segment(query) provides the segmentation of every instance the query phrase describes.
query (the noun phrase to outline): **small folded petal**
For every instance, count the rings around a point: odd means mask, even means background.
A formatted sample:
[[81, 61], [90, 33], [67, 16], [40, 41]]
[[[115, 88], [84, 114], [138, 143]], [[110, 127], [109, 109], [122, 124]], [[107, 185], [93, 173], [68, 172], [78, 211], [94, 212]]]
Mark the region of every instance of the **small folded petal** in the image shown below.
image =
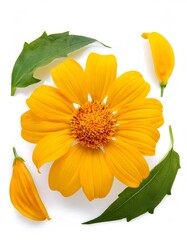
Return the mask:
[[71, 133], [69, 129], [68, 130], [58, 131], [47, 135], [39, 141], [37, 145], [34, 150], [33, 155], [33, 160], [38, 170], [44, 164], [58, 159], [67, 153], [72, 145], [74, 141], [75, 140], [71, 137]]
[[146, 97], [150, 90], [150, 85], [146, 82], [145, 81], [140, 73], [135, 71], [130, 71], [125, 73], [112, 82], [108, 95], [107, 104], [109, 104], [110, 108], [117, 110], [120, 108], [122, 108], [130, 103], [132, 103], [135, 101], [137, 101]]
[[35, 115], [34, 115], [32, 111], [26, 111], [21, 117], [21, 123], [22, 129], [21, 134], [24, 139], [32, 143], [36, 143], [48, 134], [49, 134], [52, 132], [54, 132], [64, 130], [69, 128], [71, 126], [67, 123], [59, 122], [45, 121], [39, 118]]
[[153, 33], [143, 33], [142, 36], [144, 39], [148, 39], [150, 44], [152, 54], [154, 63], [155, 71], [159, 81], [160, 81], [161, 91], [161, 97], [163, 94], [163, 90], [166, 86], [171, 75], [175, 64], [175, 58], [173, 50], [170, 44], [167, 39], [160, 34], [156, 32], [151, 32]]
[[[38, 221], [42, 221], [46, 219], [50, 219], [46, 209], [39, 195], [32, 177], [24, 162], [22, 158], [18, 157], [15, 156], [15, 158], [13, 166], [13, 171], [11, 180], [10, 185], [10, 197], [11, 201], [14, 206], [21, 214], [30, 219]], [[14, 151], [15, 153], [15, 148]]]
[[97, 100], [101, 102], [104, 100], [107, 95], [108, 91], [109, 88], [111, 84], [116, 77], [117, 68], [117, 64], [115, 56], [111, 55], [100, 55], [95, 53], [91, 53], [88, 57], [86, 65], [86, 71], [85, 69], [86, 75], [86, 81], [88, 85], [88, 91], [91, 96], [93, 100]]
[[63, 196], [67, 197], [72, 195], [79, 190], [81, 186], [80, 183], [80, 167], [82, 162], [82, 158], [84, 147], [83, 149], [80, 145], [76, 145], [70, 149], [68, 153], [61, 158], [55, 161], [52, 166], [50, 170], [49, 177], [49, 185], [52, 190], [56, 190], [60, 192]]
[[83, 157], [82, 158], [82, 162], [80, 170], [80, 182], [83, 190], [85, 194], [90, 201], [94, 199], [95, 198], [102, 198], [106, 196], [109, 192], [111, 188], [113, 181], [113, 176], [106, 163], [106, 161], [103, 152], [100, 150], [93, 150], [86, 148], [88, 149], [85, 148]]
[[126, 143], [121, 141], [120, 139], [116, 139], [116, 140], [111, 142], [105, 149], [106, 151], [105, 155], [107, 164], [112, 172], [112, 173], [117, 179], [125, 184], [129, 187], [133, 187], [134, 188], [138, 187], [142, 180], [146, 178], [149, 174], [149, 168], [147, 164], [147, 163], [138, 150], [134, 147]]
[[74, 112], [74, 109], [73, 104], [63, 97], [61, 93], [56, 88], [49, 86], [41, 86], [37, 88], [27, 100], [27, 104], [31, 110], [37, 117], [47, 121], [59, 121], [64, 122], [66, 123], [70, 121], [71, 117], [71, 116]]
[[80, 105], [84, 103], [88, 100], [88, 93], [86, 88], [85, 73], [81, 66], [74, 60], [72, 59], [68, 59], [63, 62], [63, 63], [52, 69], [51, 74], [54, 82], [64, 96], [72, 102], [75, 103], [80, 104]]

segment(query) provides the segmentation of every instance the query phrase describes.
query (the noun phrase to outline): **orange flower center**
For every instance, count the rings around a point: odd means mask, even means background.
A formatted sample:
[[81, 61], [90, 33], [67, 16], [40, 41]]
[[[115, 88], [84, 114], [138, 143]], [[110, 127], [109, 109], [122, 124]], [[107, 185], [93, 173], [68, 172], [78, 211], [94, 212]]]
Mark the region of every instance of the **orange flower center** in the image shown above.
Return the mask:
[[77, 109], [75, 114], [73, 117], [71, 124], [72, 129], [72, 133], [76, 140], [82, 145], [93, 149], [97, 149], [100, 147], [104, 147], [114, 136], [116, 128], [116, 122], [115, 115], [110, 111], [108, 107], [105, 103], [101, 103], [98, 101], [94, 101], [92, 102], [87, 102]]

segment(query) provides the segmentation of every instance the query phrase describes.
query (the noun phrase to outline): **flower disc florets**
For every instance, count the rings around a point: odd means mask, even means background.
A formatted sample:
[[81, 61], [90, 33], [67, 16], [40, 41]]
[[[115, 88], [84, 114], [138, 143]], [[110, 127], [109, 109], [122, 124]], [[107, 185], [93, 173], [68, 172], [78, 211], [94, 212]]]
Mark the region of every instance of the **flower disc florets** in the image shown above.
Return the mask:
[[94, 149], [98, 149], [99, 147], [103, 147], [114, 137], [116, 126], [116, 121], [115, 116], [110, 110], [106, 104], [98, 101], [94, 101], [92, 102], [87, 102], [83, 105], [77, 109], [75, 114], [73, 117], [71, 124], [72, 128], [72, 132], [77, 141], [84, 146], [87, 147]]

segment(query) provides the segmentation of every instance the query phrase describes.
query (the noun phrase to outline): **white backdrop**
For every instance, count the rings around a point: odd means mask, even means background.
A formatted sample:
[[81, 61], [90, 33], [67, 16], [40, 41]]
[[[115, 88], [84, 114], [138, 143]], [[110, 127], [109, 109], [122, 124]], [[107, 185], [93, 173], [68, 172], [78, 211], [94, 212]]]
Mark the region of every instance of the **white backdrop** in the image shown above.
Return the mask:
[[[0, 231], [0, 239], [30, 240], [47, 239], [115, 239], [119, 238], [124, 239], [154, 240], [159, 239], [187, 239], [186, 225], [187, 209], [187, 154], [186, 149], [187, 119], [186, 115], [187, 85], [187, 25], [187, 1], [177, 0], [117, 0], [113, 1], [59, 0], [7, 0], [0, 3], [0, 92], [1, 115], [0, 120]], [[59, 193], [51, 191], [48, 186], [47, 179], [50, 163], [41, 168], [42, 174], [39, 175], [31, 159], [34, 146], [23, 140], [20, 135], [20, 116], [27, 108], [25, 102], [26, 98], [30, 95], [34, 87], [30, 87], [24, 90], [18, 91], [14, 97], [10, 97], [10, 90], [11, 72], [15, 61], [22, 49], [23, 43], [32, 41], [41, 35], [44, 30], [49, 34], [69, 31], [73, 34], [82, 35], [95, 38], [112, 47], [107, 49], [96, 43], [80, 51], [70, 55], [76, 59], [84, 66], [88, 54], [92, 51], [100, 53], [113, 53], [118, 59], [118, 74], [130, 70], [138, 70], [151, 85], [152, 89], [149, 96], [161, 99], [164, 106], [165, 125], [160, 128], [161, 137], [157, 147], [156, 156], [147, 158], [151, 169], [168, 150], [170, 145], [168, 129], [168, 125], [172, 124], [175, 140], [175, 150], [181, 155], [181, 166], [172, 190], [172, 195], [166, 197], [156, 209], [153, 215], [147, 213], [130, 222], [123, 220], [92, 225], [81, 225], [82, 222], [92, 219], [102, 213], [125, 187], [116, 180], [110, 193], [105, 199], [89, 202], [81, 191], [69, 198], [62, 197]], [[14, 145], [17, 149], [18, 153], [25, 159], [36, 183], [39, 192], [52, 220], [43, 222], [34, 222], [23, 217], [13, 208], [9, 199], [9, 186], [12, 169], [13, 154], [11, 149]], [[160, 98], [160, 89], [154, 72], [152, 60], [148, 42], [141, 38], [141, 33], [156, 31], [164, 35], [170, 42], [173, 47], [176, 58], [176, 63], [173, 74], [165, 91], [163, 99]], [[45, 80], [44, 84], [52, 84], [48, 69], [57, 62], [37, 71], [36, 75]]]

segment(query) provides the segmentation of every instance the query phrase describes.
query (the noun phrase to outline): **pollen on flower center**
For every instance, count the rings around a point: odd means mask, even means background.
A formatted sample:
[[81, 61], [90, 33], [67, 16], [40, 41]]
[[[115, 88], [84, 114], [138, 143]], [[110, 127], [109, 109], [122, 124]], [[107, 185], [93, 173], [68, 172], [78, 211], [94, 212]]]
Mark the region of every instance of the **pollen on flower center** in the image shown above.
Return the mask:
[[90, 102], [87, 102], [83, 105], [77, 109], [75, 114], [73, 117], [71, 124], [72, 129], [72, 133], [76, 140], [81, 144], [86, 147], [93, 148], [91, 149], [96, 149], [100, 147], [104, 147], [114, 136], [116, 128], [116, 121], [115, 116], [110, 110], [106, 104], [98, 101], [94, 101]]

